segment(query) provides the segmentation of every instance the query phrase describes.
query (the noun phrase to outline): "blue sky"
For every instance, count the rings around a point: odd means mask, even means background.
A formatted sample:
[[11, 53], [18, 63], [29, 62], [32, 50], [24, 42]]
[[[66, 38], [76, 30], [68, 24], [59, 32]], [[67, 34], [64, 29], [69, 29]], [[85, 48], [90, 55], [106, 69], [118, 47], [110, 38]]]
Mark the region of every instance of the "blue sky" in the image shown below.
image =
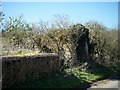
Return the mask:
[[97, 21], [101, 23], [102, 23], [109, 28], [112, 28], [117, 27], [118, 23], [118, 3], [116, 2], [15, 2], [3, 2], [2, 5], [2, 9], [3, 11], [6, 15], [6, 17], [12, 16], [13, 17], [20, 16], [18, 15], [23, 14], [25, 20], [32, 22], [39, 21], [40, 19], [47, 20], [51, 20], [53, 17], [53, 15], [57, 15], [58, 14], [63, 15], [67, 15], [69, 16], [71, 21], [77, 23], [84, 23], [90, 21]]

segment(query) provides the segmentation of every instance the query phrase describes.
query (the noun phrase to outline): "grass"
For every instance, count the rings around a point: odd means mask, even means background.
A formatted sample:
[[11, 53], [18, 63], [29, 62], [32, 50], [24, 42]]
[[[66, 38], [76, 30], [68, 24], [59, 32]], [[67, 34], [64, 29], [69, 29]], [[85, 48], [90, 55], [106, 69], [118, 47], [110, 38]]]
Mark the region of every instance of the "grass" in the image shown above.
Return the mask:
[[53, 76], [41, 79], [28, 82], [23, 83], [21, 84], [17, 84], [11, 87], [18, 88], [72, 88], [81, 87], [86, 84], [89, 83], [90, 83], [102, 77], [99, 75], [92, 74], [80, 71], [81, 70], [67, 69], [62, 73], [59, 73]]
[[[61, 72], [50, 77], [48, 77], [32, 81], [30, 80], [24, 83], [15, 84], [15, 85], [11, 87], [13, 88], [71, 88], [82, 87], [87, 84], [91, 83], [98, 80], [98, 79], [103, 78], [103, 77], [112, 73], [112, 71], [107, 68], [103, 66], [101, 66], [96, 63], [93, 68], [89, 69], [91, 70], [84, 71], [84, 72], [77, 69], [71, 68], [73, 69], [65, 69], [64, 72]], [[38, 55], [38, 54], [34, 53], [35, 54], [22, 54], [14, 55], [14, 57], [20, 57], [29, 56], [33, 56]], [[9, 57], [13, 57], [13, 55], [9, 55], [11, 56], [6, 56]], [[41, 55], [40, 53], [39, 56], [40, 55]]]
[[79, 85], [83, 82], [74, 76], [70, 75], [65, 76], [65, 74], [57, 74], [59, 75], [55, 75], [51, 77], [38, 80], [37, 80], [30, 82], [22, 83], [24, 84], [15, 85], [15, 88], [70, 88], [74, 87], [79, 84]]
[[23, 57], [28, 56], [32, 56], [41, 55], [39, 54], [34, 53], [32, 54], [20, 54], [12, 55], [0, 56], [3, 57]]
[[95, 63], [92, 68], [88, 69], [87, 72], [89, 73], [93, 73], [93, 74], [101, 76], [102, 78], [105, 77], [106, 77], [114, 73], [114, 69], [113, 71], [112, 68], [101, 65], [97, 63]]
[[101, 76], [103, 75], [97, 74], [93, 74], [86, 72], [85, 72], [78, 70], [74, 69], [76, 70], [72, 69], [68, 69], [67, 71], [66, 69], [66, 72], [72, 74], [80, 79], [84, 80], [86, 82], [92, 83], [91, 82], [96, 80], [103, 77]]
[[[86, 71], [86, 72], [81, 71], [77, 69], [65, 69], [64, 72], [59, 73], [54, 75], [53, 76], [44, 78], [37, 80], [32, 81], [30, 80], [24, 83], [16, 84], [13, 86], [11, 87], [14, 88], [71, 88], [82, 87], [87, 84], [91, 83], [100, 79], [101, 78], [105, 77], [107, 75], [111, 74], [112, 72], [111, 70], [103, 66], [101, 66], [96, 63], [93, 68], [90, 68], [92, 69]], [[6, 56], [8, 57], [17, 57], [32, 56], [38, 55], [38, 54], [34, 53], [35, 54], [23, 54], [11, 55]], [[40, 55], [42, 54], [39, 54], [39, 56]]]
[[[18, 54], [10, 55], [0, 56], [3, 57], [21, 57], [32, 56], [36, 56], [48, 54], [49, 53], [40, 53], [32, 52], [34, 53], [22, 54]], [[53, 54], [54, 54], [54, 53], [53, 52]]]

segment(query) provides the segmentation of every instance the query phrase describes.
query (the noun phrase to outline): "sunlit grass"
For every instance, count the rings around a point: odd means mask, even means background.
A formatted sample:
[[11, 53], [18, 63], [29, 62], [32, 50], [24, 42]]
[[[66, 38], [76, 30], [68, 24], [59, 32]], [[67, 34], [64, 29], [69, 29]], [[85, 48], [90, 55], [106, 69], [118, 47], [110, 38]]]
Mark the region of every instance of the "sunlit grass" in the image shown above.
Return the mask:
[[67, 69], [63, 72], [65, 73], [60, 73], [52, 76], [52, 77], [45, 78], [38, 80], [32, 81], [17, 85], [14, 86], [17, 88], [72, 88], [81, 87], [98, 79], [102, 77], [100, 75], [90, 74], [92, 73], [83, 72], [79, 70], [69, 69]]
[[43, 56], [50, 54], [55, 55], [55, 53], [43, 53], [34, 52], [30, 53], [26, 53], [18, 54], [14, 54], [2, 56], [0, 57], [27, 57], [36, 56], [45, 55]]
[[70, 74], [72, 74], [80, 79], [81, 79], [87, 82], [91, 82], [96, 80], [103, 77], [101, 76], [103, 75], [97, 74], [93, 74], [85, 72], [75, 69], [76, 70], [70, 69], [67, 70], [67, 68], [65, 71]]
[[39, 53], [33, 53], [29, 54], [18, 54], [12, 55], [0, 56], [3, 57], [22, 57], [29, 56], [33, 56], [42, 55]]

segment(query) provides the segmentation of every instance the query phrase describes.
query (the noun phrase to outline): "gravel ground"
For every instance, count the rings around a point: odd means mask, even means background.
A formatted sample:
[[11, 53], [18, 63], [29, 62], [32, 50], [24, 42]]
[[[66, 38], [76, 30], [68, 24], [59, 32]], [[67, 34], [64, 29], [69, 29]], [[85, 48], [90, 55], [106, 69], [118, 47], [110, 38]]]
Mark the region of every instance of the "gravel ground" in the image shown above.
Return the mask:
[[106, 79], [106, 80], [99, 81], [91, 85], [91, 87], [86, 90], [91, 90], [97, 88], [101, 88], [103, 90], [108, 89], [112, 89], [113, 87], [113, 90], [115, 89], [116, 90], [120, 90], [120, 80], [115, 79], [111, 80]]

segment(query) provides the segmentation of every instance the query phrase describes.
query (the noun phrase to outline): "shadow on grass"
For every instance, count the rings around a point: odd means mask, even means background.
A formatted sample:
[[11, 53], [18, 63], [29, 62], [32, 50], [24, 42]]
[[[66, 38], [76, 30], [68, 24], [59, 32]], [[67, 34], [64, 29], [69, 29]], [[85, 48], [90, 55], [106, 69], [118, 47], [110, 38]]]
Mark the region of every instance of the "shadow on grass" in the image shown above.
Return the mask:
[[[54, 75], [47, 77], [37, 80], [31, 81], [31, 80], [27, 82], [19, 84], [17, 84], [11, 87], [12, 88], [68, 88], [68, 89], [70, 88], [74, 90], [85, 90], [90, 87], [91, 87], [91, 83], [95, 82], [99, 80], [108, 79], [109, 77], [109, 75], [113, 74], [113, 71], [111, 69], [104, 66], [100, 65], [97, 63], [95, 63], [94, 66], [91, 67], [87, 70], [88, 74], [79, 72], [80, 71], [72, 71], [72, 73], [60, 72]], [[100, 76], [96, 78], [95, 76], [97, 76], [95, 75]], [[88, 79], [89, 81], [87, 81], [87, 77]], [[92, 82], [89, 82], [90, 80]]]
[[88, 70], [87, 68], [87, 72], [99, 75], [101, 75], [102, 78], [106, 78], [110, 75], [114, 73], [115, 73], [112, 67], [110, 67], [104, 66], [98, 63], [97, 61], [93, 60], [92, 61], [91, 65], [90, 63]]
[[[45, 78], [37, 80], [32, 81], [19, 84], [17, 84], [11, 87], [12, 88], [71, 88], [78, 89], [74, 87], [81, 87], [88, 83], [89, 82], [87, 82], [82, 79], [77, 78], [76, 76], [67, 74], [62, 72], [63, 73], [59, 73], [50, 77]], [[85, 88], [81, 89], [83, 90]]]

